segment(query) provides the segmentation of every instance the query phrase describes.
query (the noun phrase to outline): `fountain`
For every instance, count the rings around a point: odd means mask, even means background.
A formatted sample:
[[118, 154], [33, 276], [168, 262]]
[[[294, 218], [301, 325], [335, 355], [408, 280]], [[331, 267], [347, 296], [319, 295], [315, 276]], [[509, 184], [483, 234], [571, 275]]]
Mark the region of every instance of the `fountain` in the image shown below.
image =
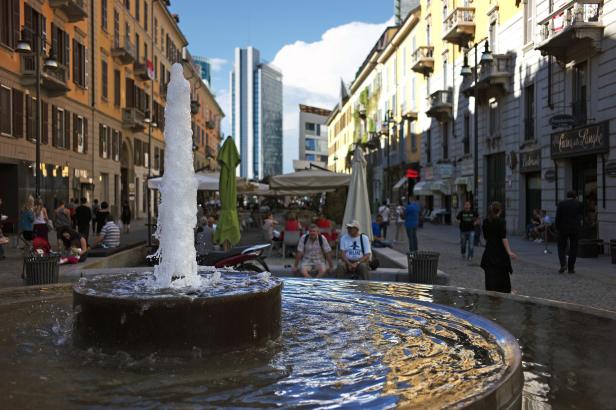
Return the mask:
[[616, 366], [609, 352], [616, 333], [616, 316], [556, 303], [462, 289], [408, 284], [326, 280], [286, 279], [283, 288], [281, 280], [270, 275], [196, 269], [191, 231], [195, 221], [193, 173], [190, 146], [189, 90], [179, 65], [173, 67], [166, 113], [166, 170], [163, 182], [159, 232], [161, 264], [152, 272], [150, 268], [130, 269], [120, 274], [87, 275], [76, 284], [0, 290], [0, 386], [7, 408], [53, 407], [197, 407], [234, 408], [305, 407], [388, 408], [396, 406], [426, 408], [480, 408], [609, 407], [616, 401], [611, 386]]

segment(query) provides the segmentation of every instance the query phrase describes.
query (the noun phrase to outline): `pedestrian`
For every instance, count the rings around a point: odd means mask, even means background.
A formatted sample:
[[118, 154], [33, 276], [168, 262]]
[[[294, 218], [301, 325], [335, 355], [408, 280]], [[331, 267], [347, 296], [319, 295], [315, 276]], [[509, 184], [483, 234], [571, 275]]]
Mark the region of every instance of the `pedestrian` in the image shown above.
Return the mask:
[[[575, 273], [575, 265], [577, 253], [579, 232], [580, 231], [583, 215], [583, 209], [582, 205], [577, 199], [577, 195], [575, 191], [568, 191], [566, 200], [560, 202], [557, 207], [555, 222], [555, 226], [558, 233], [558, 254], [560, 265], [559, 273], [564, 273], [566, 268], [570, 274]], [[567, 256], [567, 247], [568, 249], [568, 259]]]
[[128, 201], [124, 201], [122, 205], [121, 216], [121, 220], [124, 228], [124, 232], [127, 233], [130, 231], [130, 223], [132, 218], [131, 211]]
[[49, 241], [48, 235], [50, 228], [51, 222], [49, 219], [47, 211], [42, 202], [40, 198], [37, 198], [34, 203], [34, 215], [33, 228], [34, 236], [38, 236], [44, 238], [48, 243]]
[[360, 233], [360, 225], [358, 221], [354, 220], [346, 225], [347, 231], [340, 239], [339, 252], [340, 261], [335, 272], [337, 278], [346, 278], [368, 280], [370, 269], [369, 263], [371, 258], [371, 252], [370, 241], [367, 235]]
[[319, 227], [315, 224], [310, 224], [308, 233], [303, 235], [300, 239], [298, 244], [293, 267], [294, 272], [299, 272], [303, 277], [312, 278], [311, 272], [316, 272], [316, 278], [324, 277], [328, 271], [327, 266], [329, 266], [329, 271], [333, 271], [333, 262], [331, 254], [332, 250], [326, 238], [320, 232]]
[[404, 224], [405, 222], [405, 208], [401, 200], [395, 210], [396, 228], [395, 241], [400, 242], [402, 238], [402, 233], [405, 228]]
[[19, 225], [19, 229], [22, 237], [25, 241], [29, 242], [33, 240], [34, 236], [33, 232], [34, 226], [33, 226], [35, 217], [34, 216], [34, 198], [31, 196], [29, 196], [24, 203], [20, 212]]
[[64, 254], [70, 262], [74, 259], [73, 263], [82, 262], [86, 261], [88, 248], [85, 239], [77, 232], [69, 226], [62, 226], [58, 231], [59, 242], [64, 246]]
[[91, 204], [92, 224], [92, 232], [97, 232], [96, 219], [98, 211], [100, 208], [98, 199], [94, 199], [92, 205]]
[[481, 261], [481, 266], [485, 274], [485, 286], [486, 290], [507, 293], [511, 292], [510, 274], [513, 272], [511, 262], [511, 258], [517, 258], [517, 255], [511, 250], [506, 233], [506, 222], [502, 215], [502, 205], [498, 202], [493, 202], [488, 209], [488, 216], [483, 222], [482, 230], [486, 241], [485, 248]]
[[[54, 225], [57, 231], [57, 236], [58, 242], [61, 240], [61, 232], [64, 232], [63, 228], [66, 227], [71, 228], [72, 226], [70, 214], [70, 211], [66, 208], [63, 200], [60, 200], [57, 207], [54, 212]], [[58, 249], [60, 247], [60, 243], [58, 243]]]
[[95, 248], [115, 248], [120, 246], [120, 235], [121, 237], [120, 229], [115, 223], [111, 214], [108, 212], [103, 214], [105, 218], [104, 222], [102, 223], [102, 227], [101, 231], [95, 239], [94, 239], [92, 247]]
[[390, 208], [386, 200], [383, 200], [382, 205], [378, 208], [378, 212], [382, 217], [382, 221], [380, 225], [383, 238], [387, 239], [387, 234], [390, 218]]
[[78, 232], [85, 238], [87, 243], [89, 239], [90, 223], [92, 218], [91, 208], [87, 206], [87, 199], [83, 196], [81, 199], [81, 205], [76, 208], [75, 213], [75, 218]]
[[471, 201], [466, 201], [464, 204], [464, 208], [458, 214], [456, 218], [459, 223], [461, 253], [462, 257], [468, 259], [469, 261], [473, 259], [474, 253], [474, 245], [475, 227], [478, 223], [478, 213], [472, 209]]
[[419, 217], [421, 210], [419, 203], [415, 200], [411, 200], [407, 205], [405, 211], [405, 226], [408, 238], [409, 252], [413, 252], [418, 250], [417, 229], [419, 221]]
[[375, 219], [372, 223], [373, 238], [372, 245], [374, 248], [378, 248], [391, 247], [391, 242], [385, 239], [381, 229], [382, 223], [382, 215], [378, 214]]
[[102, 201], [98, 210], [96, 214], [96, 225], [97, 229], [96, 232], [98, 235], [101, 231], [107, 220], [107, 216], [110, 214], [109, 205], [106, 201]]

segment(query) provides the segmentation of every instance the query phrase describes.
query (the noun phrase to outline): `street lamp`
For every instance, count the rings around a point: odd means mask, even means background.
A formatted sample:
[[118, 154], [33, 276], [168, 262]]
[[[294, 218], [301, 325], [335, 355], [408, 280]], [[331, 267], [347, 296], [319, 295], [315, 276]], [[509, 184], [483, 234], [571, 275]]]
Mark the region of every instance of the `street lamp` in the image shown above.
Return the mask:
[[[384, 136], [386, 136], [386, 171], [384, 174], [385, 178], [384, 184], [385, 184], [384, 188], [386, 199], [389, 199], [389, 193], [390, 185], [389, 181], [390, 165], [390, 138], [392, 131], [395, 134], [397, 130], [395, 121], [394, 116], [392, 110], [387, 110], [383, 121], [381, 133]], [[390, 124], [394, 125], [391, 133], [389, 129]]]
[[[40, 95], [41, 72], [40, 59], [44, 56], [45, 58], [43, 65], [44, 69], [53, 70], [58, 68], [58, 64], [53, 54], [53, 50], [50, 50], [50, 55], [44, 55], [45, 42], [44, 38], [36, 31], [31, 30], [24, 27], [21, 33], [21, 37], [16, 46], [16, 51], [21, 54], [30, 54], [34, 53], [36, 84], [35, 88], [36, 102], [36, 125], [35, 129], [36, 139], [36, 158], [35, 173], [36, 177], [35, 184], [35, 197], [40, 200], [41, 182], [41, 151], [42, 129], [41, 119], [42, 105]], [[26, 38], [26, 30], [30, 33], [37, 42], [34, 52], [32, 46]]]
[[[474, 74], [474, 86], [473, 90], [474, 106], [474, 153], [473, 157], [474, 161], [473, 166], [474, 170], [473, 195], [474, 209], [477, 210], [478, 206], [479, 165], [478, 150], [478, 72], [477, 47], [482, 42], [477, 42], [471, 47], [467, 51], [464, 56], [464, 63], [461, 72], [462, 77], [466, 79], [472, 74]], [[484, 43], [484, 50], [481, 57], [481, 64], [488, 64], [492, 62], [493, 58], [489, 48], [489, 43], [487, 38]], [[470, 50], [474, 50], [474, 70], [471, 70], [468, 64], [468, 53]]]

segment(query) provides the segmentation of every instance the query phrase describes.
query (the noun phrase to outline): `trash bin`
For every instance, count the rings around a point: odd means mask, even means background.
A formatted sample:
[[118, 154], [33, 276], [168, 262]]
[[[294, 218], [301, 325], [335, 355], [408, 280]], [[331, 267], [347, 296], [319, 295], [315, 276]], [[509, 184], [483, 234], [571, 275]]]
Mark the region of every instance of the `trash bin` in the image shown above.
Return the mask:
[[409, 281], [413, 283], [433, 284], [437, 284], [437, 276], [438, 260], [440, 255], [438, 252], [424, 251], [413, 251], [408, 256], [408, 263]]
[[612, 239], [611, 241], [610, 239], [610, 252], [612, 264], [616, 264], [616, 239]]
[[25, 256], [24, 263], [24, 271], [25, 275], [24, 279], [27, 285], [36, 285], [58, 283], [59, 279], [59, 255], [39, 256], [35, 255]]

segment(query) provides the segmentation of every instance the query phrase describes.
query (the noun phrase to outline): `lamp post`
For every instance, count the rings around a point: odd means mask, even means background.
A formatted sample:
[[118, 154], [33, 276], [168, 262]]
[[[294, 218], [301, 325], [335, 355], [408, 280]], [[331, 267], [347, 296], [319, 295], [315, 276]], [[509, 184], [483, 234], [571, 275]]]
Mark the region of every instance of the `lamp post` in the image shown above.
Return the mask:
[[[50, 50], [49, 56], [44, 55], [45, 41], [38, 31], [23, 27], [21, 34], [21, 39], [17, 42], [16, 51], [21, 54], [34, 54], [36, 84], [35, 88], [36, 102], [36, 121], [35, 132], [36, 136], [35, 161], [35, 173], [36, 177], [35, 182], [35, 197], [40, 200], [41, 182], [41, 150], [42, 128], [41, 120], [42, 106], [40, 95], [41, 84], [41, 66], [40, 61], [43, 56], [45, 56], [44, 68], [50, 70], [55, 70], [58, 66], [57, 60], [53, 57], [53, 50]], [[36, 41], [34, 49], [26, 37], [26, 30]], [[40, 28], [40, 19], [37, 25]]]
[[389, 192], [390, 186], [389, 182], [390, 164], [390, 137], [391, 133], [389, 129], [389, 125], [393, 123], [393, 134], [396, 130], [395, 122], [392, 110], [387, 110], [383, 121], [381, 134], [386, 137], [386, 144], [385, 148], [386, 160], [386, 170], [384, 174], [385, 178], [384, 179], [384, 192], [387, 200], [389, 197]]
[[[464, 56], [464, 63], [461, 72], [462, 78], [468, 78], [469, 75], [474, 74], [474, 86], [473, 90], [474, 106], [474, 149], [473, 162], [474, 174], [473, 189], [474, 209], [478, 211], [478, 195], [479, 175], [478, 140], [478, 71], [477, 48], [481, 41], [476, 43], [468, 49]], [[483, 64], [488, 64], [492, 62], [493, 58], [489, 48], [489, 43], [487, 38], [484, 43], [484, 50], [480, 62]], [[468, 65], [468, 53], [470, 50], [474, 50], [474, 71]]]

